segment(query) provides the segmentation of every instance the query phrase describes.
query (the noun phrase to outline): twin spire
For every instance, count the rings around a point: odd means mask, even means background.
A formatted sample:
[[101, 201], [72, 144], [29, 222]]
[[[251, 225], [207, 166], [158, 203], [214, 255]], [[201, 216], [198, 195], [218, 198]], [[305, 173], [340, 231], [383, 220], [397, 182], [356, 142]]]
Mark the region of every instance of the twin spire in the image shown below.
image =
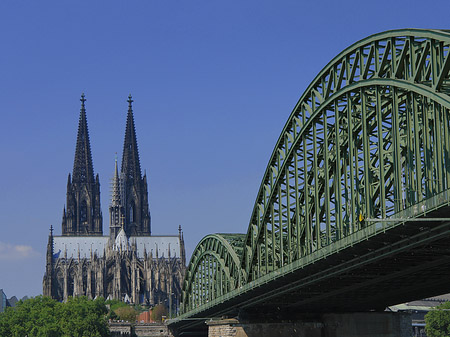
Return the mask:
[[128, 103], [128, 109], [126, 126], [124, 142], [123, 152], [121, 173], [124, 174], [126, 173], [126, 179], [139, 180], [141, 179], [141, 170], [140, 165], [138, 148], [135, 127], [132, 105], [133, 100], [131, 94], [130, 94], [127, 101]]
[[[94, 174], [88, 128], [86, 114], [85, 104], [86, 100], [83, 92], [80, 101], [81, 101], [81, 105], [76, 146], [73, 173], [73, 180], [79, 182], [86, 182], [90, 183], [94, 182]], [[132, 105], [133, 102], [131, 94], [128, 97], [128, 109], [122, 160], [121, 174], [127, 174], [127, 179], [138, 180], [142, 178], [140, 164], [136, 133]]]
[[85, 103], [86, 100], [83, 92], [80, 99], [81, 103], [81, 107], [78, 128], [77, 140], [75, 154], [73, 170], [73, 178], [72, 176], [74, 182], [83, 183], [83, 182], [92, 183], [94, 182], [94, 175], [90, 144], [88, 128], [86, 116]]
[[[63, 235], [102, 235], [102, 217], [100, 203], [100, 186], [98, 174], [94, 179], [93, 161], [91, 151], [85, 105], [86, 99], [83, 92], [80, 99], [81, 105], [72, 178], [69, 173], [67, 192], [67, 212], [64, 208], [62, 226]], [[148, 198], [146, 177], [142, 178], [132, 106], [132, 96], [128, 95], [128, 109], [121, 170], [119, 175], [116, 157], [111, 206], [115, 207], [114, 212], [117, 216], [110, 220], [110, 227], [123, 226], [128, 236], [133, 235], [150, 235], [150, 215], [148, 209]], [[116, 235], [117, 231], [112, 231], [111, 235]]]

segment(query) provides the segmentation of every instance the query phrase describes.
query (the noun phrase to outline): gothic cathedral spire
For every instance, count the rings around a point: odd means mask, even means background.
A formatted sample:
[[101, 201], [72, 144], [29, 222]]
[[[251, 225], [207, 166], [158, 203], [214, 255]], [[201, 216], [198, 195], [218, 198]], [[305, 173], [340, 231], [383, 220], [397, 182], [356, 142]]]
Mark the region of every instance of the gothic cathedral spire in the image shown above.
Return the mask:
[[76, 146], [73, 170], [73, 177], [72, 175], [73, 182], [83, 183], [85, 182], [90, 183], [94, 182], [93, 166], [91, 152], [88, 129], [85, 106], [85, 101], [86, 101], [84, 93], [83, 93], [80, 100], [81, 102], [81, 106], [78, 129]]
[[81, 94], [81, 105], [74, 162], [72, 177], [69, 173], [67, 188], [67, 210], [65, 209], [63, 213], [62, 230], [62, 235], [102, 235], [102, 217], [100, 205], [100, 186], [98, 174], [96, 176], [94, 181], [94, 174], [87, 122], [85, 104], [86, 100], [84, 94]]
[[123, 198], [122, 202], [124, 214], [124, 226], [127, 236], [136, 235], [151, 235], [150, 222], [150, 218], [148, 202], [148, 191], [146, 174], [142, 177], [141, 172], [136, 134], [132, 106], [133, 101], [131, 95], [128, 96], [128, 109], [123, 151], [122, 160], [121, 175], [123, 194]]
[[141, 180], [141, 171], [140, 164], [137, 141], [134, 119], [132, 108], [132, 104], [133, 100], [130, 94], [127, 101], [128, 103], [128, 109], [126, 126], [123, 152], [121, 173], [127, 173], [127, 180]]

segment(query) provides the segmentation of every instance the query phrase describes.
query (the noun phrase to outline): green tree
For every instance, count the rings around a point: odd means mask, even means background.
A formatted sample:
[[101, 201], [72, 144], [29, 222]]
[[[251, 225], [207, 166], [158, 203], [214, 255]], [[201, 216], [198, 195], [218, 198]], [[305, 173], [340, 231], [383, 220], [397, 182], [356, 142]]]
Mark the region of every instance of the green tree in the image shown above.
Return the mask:
[[69, 298], [68, 302], [64, 304], [62, 309], [60, 312], [61, 321], [60, 321], [63, 333], [63, 336], [86, 337], [99, 337], [108, 336], [108, 328], [106, 322], [106, 317], [107, 311], [104, 299], [99, 297], [95, 301], [89, 300], [85, 297], [77, 297], [75, 298]]
[[162, 321], [162, 317], [165, 316], [167, 317], [168, 311], [166, 306], [162, 304], [159, 304], [152, 308], [151, 317], [151, 319], [156, 322], [160, 322]]
[[59, 320], [57, 314], [60, 304], [49, 298], [40, 296], [35, 298], [24, 301], [20, 301], [17, 303], [15, 308], [9, 308], [2, 314], [0, 314], [0, 336], [22, 337], [28, 335], [29, 337], [34, 336], [41, 337], [45, 336], [56, 337], [61, 336], [60, 331]]
[[122, 307], [127, 307], [128, 305], [126, 303], [116, 299], [111, 299], [113, 300], [108, 300], [105, 302], [107, 306], [108, 304], [110, 308], [110, 310], [114, 311], [119, 308]]
[[119, 318], [117, 314], [112, 310], [110, 310], [107, 316], [108, 321], [109, 319], [114, 320], [118, 320]]
[[429, 311], [425, 316], [425, 321], [426, 325], [425, 327], [426, 333], [428, 337], [446, 337], [450, 336], [450, 302], [446, 302], [436, 307], [434, 310]]
[[114, 311], [121, 321], [122, 320], [127, 321], [133, 323], [136, 321], [137, 312], [133, 307], [129, 306], [123, 306], [125, 307], [120, 307], [114, 310]]
[[8, 308], [5, 312], [0, 314], [0, 336], [21, 337], [25, 336], [32, 337], [104, 337], [109, 335], [108, 327], [105, 316], [107, 312], [104, 299], [100, 298], [93, 301], [83, 297], [71, 299], [66, 303], [60, 303], [47, 297], [38, 296], [38, 297], [23, 301], [19, 301], [15, 308]]

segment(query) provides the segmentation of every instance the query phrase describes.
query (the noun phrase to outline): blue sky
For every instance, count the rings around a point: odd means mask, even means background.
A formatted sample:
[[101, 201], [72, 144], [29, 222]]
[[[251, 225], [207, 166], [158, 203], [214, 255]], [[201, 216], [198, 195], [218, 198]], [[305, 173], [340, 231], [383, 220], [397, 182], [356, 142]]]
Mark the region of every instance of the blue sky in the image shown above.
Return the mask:
[[50, 224], [60, 235], [62, 212], [65, 202], [67, 175], [72, 171], [81, 93], [86, 93], [87, 114], [95, 172], [100, 175], [104, 233], [108, 233], [109, 182], [113, 174], [115, 153], [121, 156], [125, 126], [128, 94], [133, 94], [135, 119], [142, 169], [146, 170], [149, 180], [149, 198], [153, 234], [175, 234], [179, 225], [183, 226], [188, 257], [204, 234], [221, 232], [246, 232], [251, 212], [262, 177], [276, 141], [289, 115], [302, 93], [320, 70], [343, 49], [368, 35], [395, 28], [450, 28], [448, 1], [376, 1], [217, 1], [213, 0], [47, 1], [4, 0], [0, 3], [0, 286], [8, 296], [38, 295], [43, 292], [41, 284], [45, 266], [45, 252]]

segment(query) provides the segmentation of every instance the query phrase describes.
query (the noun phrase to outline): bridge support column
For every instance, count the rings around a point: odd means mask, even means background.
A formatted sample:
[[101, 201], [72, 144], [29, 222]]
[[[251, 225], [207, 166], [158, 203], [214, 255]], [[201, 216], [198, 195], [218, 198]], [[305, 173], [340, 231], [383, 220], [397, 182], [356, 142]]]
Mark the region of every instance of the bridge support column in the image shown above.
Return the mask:
[[410, 314], [399, 313], [379, 312], [372, 312], [370, 313], [346, 313], [326, 314], [320, 315], [313, 319], [291, 321], [287, 322], [282, 321], [278, 322], [273, 321], [265, 322], [240, 321], [237, 319], [226, 319], [207, 321], [208, 329], [208, 337], [275, 337], [279, 336], [314, 337], [410, 337], [412, 333], [412, 326]]

